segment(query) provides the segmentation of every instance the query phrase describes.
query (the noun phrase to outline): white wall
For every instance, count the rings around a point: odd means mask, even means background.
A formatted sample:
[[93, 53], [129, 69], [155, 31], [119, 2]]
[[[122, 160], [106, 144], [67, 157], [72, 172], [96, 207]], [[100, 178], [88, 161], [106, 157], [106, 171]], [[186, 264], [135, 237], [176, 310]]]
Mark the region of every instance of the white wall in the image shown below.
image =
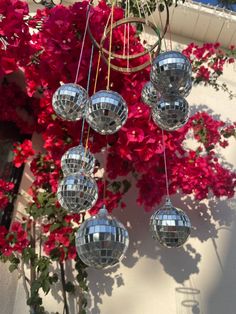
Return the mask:
[[[136, 192], [133, 188], [126, 197], [127, 209], [122, 210], [118, 209], [114, 211], [114, 215], [124, 223], [129, 225], [130, 245], [125, 258], [120, 265], [109, 270], [101, 271], [89, 269], [90, 305], [87, 313], [92, 314], [175, 314], [199, 314], [236, 314], [236, 300], [235, 296], [236, 282], [236, 199], [226, 200], [209, 199], [205, 202], [197, 202], [188, 197], [177, 195], [173, 198], [173, 203], [187, 212], [194, 228], [190, 239], [183, 248], [175, 249], [163, 249], [151, 237], [149, 230], [149, 220], [151, 213], [147, 213], [135, 203]], [[236, 121], [236, 100], [229, 100], [226, 94], [203, 86], [193, 87], [191, 94], [187, 98], [193, 112], [205, 110], [224, 120]], [[223, 151], [225, 159], [235, 170], [236, 164], [236, 149], [235, 140], [231, 139], [230, 146]], [[232, 66], [228, 66], [222, 80], [227, 82], [229, 88], [236, 92], [236, 69]], [[186, 41], [179, 38], [179, 42]]]

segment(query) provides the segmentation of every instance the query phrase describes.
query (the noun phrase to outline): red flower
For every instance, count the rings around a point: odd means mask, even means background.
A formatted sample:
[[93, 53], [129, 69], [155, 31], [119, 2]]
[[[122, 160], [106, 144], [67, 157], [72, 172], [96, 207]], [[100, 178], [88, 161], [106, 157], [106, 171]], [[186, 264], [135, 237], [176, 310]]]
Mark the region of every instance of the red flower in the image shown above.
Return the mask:
[[34, 155], [35, 153], [35, 152], [32, 147], [32, 141], [30, 140], [24, 140], [22, 144], [21, 143], [17, 143], [14, 145], [15, 147], [13, 151], [15, 155], [14, 154], [14, 158], [13, 162], [15, 166], [15, 167], [19, 168], [23, 164], [27, 162], [28, 158]]

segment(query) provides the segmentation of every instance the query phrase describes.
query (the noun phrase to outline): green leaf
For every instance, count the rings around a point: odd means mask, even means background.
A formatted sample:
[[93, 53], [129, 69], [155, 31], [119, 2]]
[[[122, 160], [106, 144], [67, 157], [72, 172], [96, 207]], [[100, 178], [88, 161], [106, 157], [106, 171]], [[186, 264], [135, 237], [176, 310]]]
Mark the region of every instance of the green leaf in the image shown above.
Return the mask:
[[31, 290], [33, 294], [34, 292], [34, 294], [38, 292], [38, 291], [41, 287], [41, 285], [40, 281], [35, 280], [31, 285]]
[[49, 280], [50, 284], [56, 283], [58, 280], [58, 275], [54, 273], [53, 275], [49, 277]]
[[130, 189], [131, 185], [131, 184], [128, 180], [124, 180], [122, 181], [123, 185], [123, 193], [125, 193]]
[[50, 230], [51, 232], [61, 227], [61, 224], [59, 223], [55, 223], [50, 226]]
[[42, 283], [42, 288], [45, 294], [47, 295], [49, 293], [50, 289], [50, 284], [49, 280], [44, 280]]
[[32, 295], [27, 301], [27, 305], [31, 306], [34, 305], [41, 305], [42, 303], [42, 298], [41, 298], [37, 295]]
[[75, 292], [75, 287], [73, 283], [69, 281], [69, 283], [68, 281], [65, 285], [65, 290], [68, 292]]
[[9, 267], [9, 271], [12, 272], [17, 269], [18, 265], [19, 264], [11, 264]]

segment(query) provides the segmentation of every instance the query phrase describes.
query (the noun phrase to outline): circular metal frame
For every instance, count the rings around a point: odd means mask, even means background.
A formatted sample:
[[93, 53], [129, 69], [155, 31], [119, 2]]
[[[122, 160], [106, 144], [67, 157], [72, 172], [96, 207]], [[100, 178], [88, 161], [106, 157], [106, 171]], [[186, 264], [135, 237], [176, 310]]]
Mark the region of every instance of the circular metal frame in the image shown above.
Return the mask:
[[[132, 17], [124, 18], [114, 23], [108, 27], [106, 31], [103, 35], [99, 44], [92, 34], [89, 24], [88, 28], [88, 32], [91, 39], [95, 46], [100, 50], [103, 59], [108, 65], [109, 61], [108, 58], [110, 54], [111, 59], [130, 60], [134, 59], [153, 53], [154, 49], [158, 47], [157, 51], [154, 53], [154, 57], [160, 52], [161, 46], [161, 42], [168, 28], [169, 22], [169, 10], [168, 5], [166, 0], [164, 0], [166, 11], [166, 21], [165, 26], [163, 30], [163, 34], [161, 35], [159, 30], [154, 24], [147, 20], [143, 18], [137, 17]], [[116, 28], [124, 24], [128, 24], [130, 23], [139, 23], [144, 24], [154, 30], [158, 37], [158, 40], [148, 49], [146, 49], [142, 52], [132, 55], [120, 55], [109, 51], [103, 47], [103, 45], [108, 34]], [[152, 60], [149, 60], [144, 63], [138, 66], [134, 67], [122, 67], [115, 65], [110, 62], [110, 67], [114, 70], [121, 72], [130, 73], [137, 72], [145, 68], [150, 65]]]

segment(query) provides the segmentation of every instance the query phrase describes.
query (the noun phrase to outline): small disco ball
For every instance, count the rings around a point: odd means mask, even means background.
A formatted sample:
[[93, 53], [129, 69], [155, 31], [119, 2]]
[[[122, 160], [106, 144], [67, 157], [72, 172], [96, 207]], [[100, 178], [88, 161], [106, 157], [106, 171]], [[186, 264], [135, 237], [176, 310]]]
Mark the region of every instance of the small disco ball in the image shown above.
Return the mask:
[[168, 51], [158, 55], [154, 60], [151, 68], [150, 79], [156, 89], [160, 92], [162, 96], [173, 96], [173, 94], [181, 95], [181, 90], [185, 88], [187, 83], [191, 78], [191, 73], [192, 73], [190, 61], [182, 53], [175, 51]]
[[52, 105], [55, 112], [61, 119], [71, 121], [76, 121], [81, 119], [84, 114], [85, 107], [87, 107], [91, 101], [86, 90], [79, 85], [71, 83], [65, 84], [59, 87], [54, 94], [52, 100]]
[[65, 152], [61, 159], [61, 166], [64, 176], [66, 176], [73, 173], [76, 173], [82, 170], [86, 174], [90, 175], [93, 173], [95, 165], [95, 158], [90, 152], [87, 148], [86, 150], [83, 145], [78, 145], [80, 146], [73, 147], [69, 149], [69, 150]]
[[127, 119], [128, 115], [128, 109], [127, 105], [125, 101], [121, 95], [114, 91], [102, 90], [95, 93], [91, 98], [91, 102], [86, 109], [86, 119], [89, 125], [97, 132], [103, 135], [113, 134], [121, 128], [125, 123]]
[[62, 179], [58, 187], [57, 194], [57, 198], [61, 206], [69, 211], [76, 212], [87, 210], [93, 207], [97, 200], [98, 196], [98, 190], [97, 185], [94, 179], [83, 173], [79, 172], [74, 174], [69, 175]]
[[147, 105], [151, 107], [155, 105], [158, 101], [160, 97], [159, 93], [158, 92], [151, 82], [147, 82], [144, 86], [141, 93], [141, 97], [143, 102]]
[[150, 227], [153, 238], [159, 241], [162, 246], [170, 248], [182, 246], [187, 240], [190, 234], [191, 230], [191, 225], [190, 221], [188, 217], [184, 212], [184, 211], [180, 209], [175, 207], [171, 204], [170, 200], [167, 200], [166, 204], [161, 208], [156, 211], [151, 217], [150, 222]]
[[95, 268], [100, 269], [117, 264], [123, 257], [128, 247], [129, 242], [129, 238], [128, 233], [125, 227], [118, 220], [113, 217], [109, 215], [105, 207], [100, 209], [97, 215], [91, 217], [83, 222], [79, 228], [76, 234], [76, 247], [78, 255], [83, 262], [87, 265]]
[[188, 103], [185, 99], [181, 97], [176, 97], [178, 98], [168, 100], [162, 99], [154, 106], [152, 108], [152, 116], [154, 123], [160, 127], [161, 128], [167, 131], [173, 131], [178, 129], [182, 127], [188, 121], [189, 115], [189, 107]]

